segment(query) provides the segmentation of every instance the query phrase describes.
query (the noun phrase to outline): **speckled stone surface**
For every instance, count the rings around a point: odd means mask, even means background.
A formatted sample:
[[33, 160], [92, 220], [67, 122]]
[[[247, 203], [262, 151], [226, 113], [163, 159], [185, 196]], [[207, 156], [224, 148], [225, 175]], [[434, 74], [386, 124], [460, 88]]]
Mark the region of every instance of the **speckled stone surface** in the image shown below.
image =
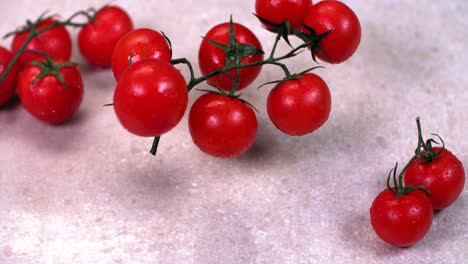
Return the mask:
[[[425, 135], [434, 132], [442, 135], [448, 148], [468, 167], [468, 142], [466, 138], [468, 114], [468, 21], [468, 2], [464, 0], [442, 1], [396, 1], [390, 0], [368, 1], [347, 0], [361, 20], [363, 32], [360, 48], [352, 59], [340, 65], [329, 65], [317, 71], [328, 83], [332, 93], [333, 105], [329, 121], [315, 133], [304, 137], [287, 137], [278, 132], [268, 119], [264, 105], [269, 89], [254, 89], [260, 84], [281, 77], [281, 72], [273, 67], [265, 67], [259, 78], [243, 96], [258, 107], [259, 130], [255, 145], [242, 157], [226, 160], [212, 158], [202, 153], [192, 144], [187, 125], [187, 112], [181, 123], [162, 139], [157, 158], [148, 154], [151, 139], [132, 136], [119, 125], [112, 108], [101, 107], [111, 102], [115, 83], [109, 69], [94, 69], [83, 61], [76, 46], [77, 30], [71, 30], [75, 43], [73, 60], [79, 63], [85, 85], [84, 101], [77, 115], [68, 124], [51, 126], [35, 120], [18, 104], [0, 110], [0, 263], [343, 263], [468, 263], [468, 194], [466, 190], [451, 207], [436, 214], [430, 232], [419, 244], [405, 249], [394, 248], [381, 241], [372, 231], [368, 211], [375, 196], [385, 188], [386, 175], [395, 162], [405, 163], [411, 156], [416, 144], [415, 116], [421, 116]], [[230, 16], [254, 30], [267, 51], [271, 50], [274, 36], [262, 28], [253, 15], [255, 1], [212, 0], [144, 1], [119, 1], [115, 3], [127, 8], [137, 27], [149, 27], [163, 31], [172, 38], [175, 57], [186, 57], [196, 64], [200, 37], [214, 25], [228, 20]], [[76, 10], [103, 4], [108, 1], [35, 1], [2, 1], [0, 32], [5, 33], [29, 18], [35, 18], [46, 9], [68, 16]], [[287, 63], [292, 71], [299, 71], [314, 65], [304, 53]], [[200, 93], [196, 91], [190, 94], [190, 106]], [[288, 52], [288, 46], [281, 44], [278, 53]], [[10, 40], [1, 40], [0, 44], [9, 46]], [[187, 68], [180, 67], [187, 78]]]

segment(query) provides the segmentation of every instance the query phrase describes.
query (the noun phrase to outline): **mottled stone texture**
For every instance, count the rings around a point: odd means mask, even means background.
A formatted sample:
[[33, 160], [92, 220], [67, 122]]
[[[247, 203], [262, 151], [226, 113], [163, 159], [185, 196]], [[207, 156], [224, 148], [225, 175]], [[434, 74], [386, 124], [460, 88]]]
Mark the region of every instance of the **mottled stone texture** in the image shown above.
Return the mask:
[[[415, 116], [420, 115], [425, 133], [435, 132], [443, 136], [448, 148], [468, 166], [468, 143], [466, 139], [468, 114], [468, 21], [468, 2], [464, 0], [442, 1], [347, 0], [361, 19], [363, 33], [360, 48], [352, 59], [340, 65], [329, 65], [317, 71], [328, 83], [334, 99], [329, 122], [315, 133], [301, 138], [281, 135], [270, 122], [264, 107], [269, 88], [255, 89], [262, 83], [281, 78], [281, 71], [274, 67], [265, 67], [259, 79], [244, 94], [244, 98], [258, 107], [259, 132], [256, 142], [250, 151], [239, 158], [223, 160], [204, 155], [192, 144], [187, 125], [187, 113], [177, 128], [163, 137], [157, 158], [147, 154], [152, 140], [131, 135], [119, 125], [112, 108], [101, 106], [111, 102], [115, 85], [111, 71], [104, 69], [94, 69], [84, 62], [75, 45], [73, 59], [81, 65], [86, 91], [81, 109], [71, 122], [60, 126], [50, 126], [34, 119], [18, 104], [0, 110], [0, 263], [329, 263], [468, 263], [468, 195], [467, 190], [453, 206], [436, 214], [433, 226], [426, 238], [412, 248], [395, 249], [377, 238], [370, 225], [368, 210], [374, 197], [385, 188], [385, 176], [395, 162], [405, 163], [411, 156], [416, 144]], [[127, 1], [121, 0], [116, 3], [128, 9], [138, 27], [149, 27], [164, 31], [172, 40], [175, 57], [186, 57], [196, 64], [200, 36], [217, 23], [227, 21], [230, 15], [256, 32], [266, 51], [271, 50], [274, 36], [262, 28], [253, 15], [254, 1], [215, 0], [197, 1]], [[101, 5], [109, 1], [35, 1], [17, 0], [2, 2], [0, 33], [5, 33], [29, 18], [35, 18], [45, 9], [68, 16], [78, 9]], [[306, 52], [287, 63], [294, 73], [314, 65]], [[190, 105], [200, 93], [196, 91], [190, 94]], [[282, 43], [278, 52], [283, 53], [289, 49]], [[71, 30], [75, 43], [78, 30]], [[183, 75], [188, 76], [188, 70], [181, 65]], [[9, 45], [9, 40], [1, 40], [0, 44]]]

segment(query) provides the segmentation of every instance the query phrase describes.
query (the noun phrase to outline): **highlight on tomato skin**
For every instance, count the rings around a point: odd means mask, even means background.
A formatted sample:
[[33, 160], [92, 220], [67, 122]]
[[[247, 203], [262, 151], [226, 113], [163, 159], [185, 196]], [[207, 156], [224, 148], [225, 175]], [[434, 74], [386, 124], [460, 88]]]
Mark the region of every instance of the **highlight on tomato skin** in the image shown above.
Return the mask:
[[60, 124], [67, 121], [77, 112], [82, 101], [84, 90], [81, 75], [76, 66], [63, 67], [59, 70], [65, 82], [66, 88], [56, 76], [50, 74], [41, 78], [34, 84], [32, 84], [34, 79], [39, 75], [41, 69], [34, 65], [28, 65], [23, 70], [20, 75], [18, 83], [18, 95], [24, 108], [32, 115], [38, 119], [51, 124]]
[[[206, 34], [200, 45], [198, 56], [198, 60], [200, 71], [204, 75], [219, 69], [223, 68], [226, 58], [226, 51], [208, 42], [206, 39], [217, 42], [223, 45], [227, 45], [230, 40], [230, 23], [226, 22], [217, 25], [211, 28]], [[233, 27], [236, 44], [247, 44], [255, 47], [260, 50], [262, 50], [262, 46], [259, 40], [253, 32], [242, 24], [237, 23], [233, 23]], [[230, 91], [234, 83], [233, 77], [237, 76], [237, 70], [231, 70], [226, 74], [220, 74], [208, 79], [208, 83], [221, 89], [226, 91]], [[239, 91], [245, 88], [255, 80], [261, 72], [262, 66], [252, 66], [240, 69], [240, 77], [239, 84], [236, 90]], [[264, 57], [262, 54], [244, 56], [240, 61], [240, 64], [247, 64], [255, 62], [262, 61]]]
[[[316, 56], [323, 61], [335, 64], [341, 63], [347, 60], [355, 53], [359, 46], [361, 38], [361, 26], [358, 18], [352, 9], [342, 2], [335, 0], [324, 0], [317, 3], [311, 7], [303, 19], [303, 23], [314, 30], [316, 34], [320, 35], [325, 33], [330, 30], [332, 31], [320, 42], [320, 46], [326, 56], [325, 58], [319, 51], [314, 52]], [[311, 33], [307, 30], [304, 30], [305, 33]]]
[[170, 45], [161, 33], [152, 29], [146, 28], [138, 28], [126, 33], [117, 43], [113, 51], [112, 60], [112, 69], [115, 78], [118, 82], [125, 69], [132, 63], [146, 59], [159, 59], [167, 62], [171, 62], [171, 54]]
[[95, 20], [90, 22], [80, 30], [78, 37], [78, 41], [80, 52], [87, 61], [96, 66], [105, 67], [111, 66], [113, 51], [117, 43], [123, 35], [133, 30], [133, 24], [131, 19], [127, 12], [120, 7], [112, 5], [108, 5], [101, 9], [96, 13], [94, 18]]
[[146, 137], [152, 137], [159, 136], [167, 132], [176, 126], [182, 118], [187, 107], [188, 99], [187, 83], [179, 70], [169, 63], [159, 59], [143, 59], [132, 64], [123, 73], [117, 85], [114, 95], [114, 109], [119, 121], [124, 128], [135, 135]]
[[[285, 22], [285, 21], [289, 21], [291, 28], [302, 29], [302, 21], [307, 12], [312, 6], [312, 0], [256, 0], [255, 7], [256, 15], [266, 20], [275, 24], [281, 24]], [[271, 26], [264, 24], [265, 28], [271, 31]]]
[[[0, 84], [0, 107], [8, 102], [14, 95], [19, 75], [18, 65], [15, 63], [12, 69], [8, 73], [5, 78]], [[13, 58], [13, 54], [8, 50], [0, 45], [0, 75], [5, 71], [8, 65]]]
[[200, 150], [209, 155], [221, 158], [231, 158], [239, 156], [244, 153], [251, 147], [255, 140], [258, 125], [256, 115], [250, 106], [238, 99], [210, 92], [208, 92], [197, 99], [190, 109], [189, 120], [189, 129], [191, 137], [194, 143]]
[[[444, 148], [441, 154], [434, 160], [427, 163], [423, 163], [423, 159], [419, 158], [412, 162], [405, 174], [404, 181], [406, 185], [423, 185], [427, 187], [431, 194], [431, 199], [434, 209], [437, 210], [445, 209], [454, 203], [459, 197], [462, 194], [465, 182], [465, 172], [462, 162], [450, 151]], [[440, 151], [441, 147], [434, 147], [433, 150], [436, 153]]]
[[[59, 26], [46, 31], [42, 33], [37, 37], [33, 38], [26, 46], [26, 50], [35, 50], [47, 53], [50, 56], [56, 61], [69, 61], [71, 56], [72, 48], [72, 43], [70, 35], [65, 26]], [[16, 53], [28, 37], [30, 31], [25, 31], [15, 35], [11, 44], [12, 53]], [[40, 55], [28, 52], [25, 52], [19, 57], [18, 64], [21, 69], [25, 67], [29, 62], [42, 59]], [[37, 30], [40, 30], [58, 21], [54, 18], [46, 18], [37, 26]]]
[[277, 129], [288, 135], [295, 136], [302, 136], [313, 132], [322, 126], [328, 119], [331, 109], [331, 95], [328, 87], [321, 77], [312, 73], [305, 73], [296, 79], [292, 79], [281, 83], [272, 90], [269, 95], [267, 101], [267, 112], [270, 119]]
[[396, 194], [388, 189], [386, 189], [379, 194], [374, 200], [370, 209], [370, 216], [371, 224], [376, 234], [385, 242], [397, 247], [408, 247], [413, 245], [424, 238], [429, 231], [433, 220], [433, 209], [431, 201], [427, 194], [420, 190], [415, 190], [404, 195], [398, 199]]

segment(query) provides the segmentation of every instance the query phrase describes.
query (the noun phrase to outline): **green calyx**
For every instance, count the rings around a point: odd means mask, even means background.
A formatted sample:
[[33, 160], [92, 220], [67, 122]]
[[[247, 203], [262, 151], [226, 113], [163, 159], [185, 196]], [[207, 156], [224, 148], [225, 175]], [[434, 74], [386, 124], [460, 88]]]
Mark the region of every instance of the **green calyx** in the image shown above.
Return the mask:
[[275, 84], [274, 89], [283, 83], [292, 80], [296, 80], [301, 79], [302, 75], [309, 72], [319, 68], [325, 68], [322, 66], [316, 66], [305, 70], [299, 73], [291, 74], [280, 80], [271, 81], [263, 84], [258, 87], [257, 89], [259, 89], [267, 85], [271, 84]]
[[241, 65], [241, 59], [248, 56], [259, 55], [263, 55], [264, 51], [252, 45], [240, 43], [238, 43], [235, 37], [234, 26], [233, 20], [231, 15], [229, 25], [229, 41], [226, 45], [207, 38], [203, 37], [204, 40], [220, 49], [225, 53], [226, 57], [224, 63], [224, 67], [230, 66], [236, 68], [236, 77], [226, 71], [224, 74], [227, 74], [233, 81], [233, 85], [229, 93], [230, 96], [234, 95], [236, 90], [239, 85], [240, 79], [240, 67], [237, 67]]
[[418, 131], [418, 143], [417, 147], [415, 151], [415, 155], [423, 160], [423, 161], [419, 163], [422, 164], [429, 163], [435, 160], [441, 155], [445, 148], [445, 144], [441, 137], [438, 135], [434, 133], [430, 135], [436, 136], [441, 142], [442, 146], [439, 151], [435, 152], [433, 148], [433, 143], [438, 144], [440, 143], [431, 138], [424, 142], [423, 136], [422, 135], [422, 131], [419, 117], [417, 117], [416, 120]]
[[[398, 200], [404, 195], [412, 191], [417, 190], [421, 190], [430, 196], [430, 193], [426, 186], [404, 186], [403, 179], [405, 173], [410, 166], [419, 158], [424, 161], [418, 163], [418, 165], [432, 162], [438, 158], [444, 150], [445, 146], [444, 142], [440, 136], [436, 134], [431, 134], [439, 138], [442, 144], [442, 146], [438, 152], [434, 151], [433, 147], [433, 143], [438, 144], [438, 142], [431, 138], [426, 141], [423, 139], [421, 126], [419, 117], [417, 117], [416, 120], [418, 131], [418, 144], [416, 149], [415, 154], [409, 161], [401, 172], [397, 178], [396, 173], [398, 164], [391, 170], [388, 176], [387, 181], [387, 186], [389, 190], [397, 194]], [[392, 187], [390, 183], [392, 178], [394, 187]]]
[[302, 40], [306, 43], [308, 47], [310, 47], [312, 57], [315, 62], [317, 62], [316, 58], [316, 54], [319, 53], [323, 56], [323, 58], [329, 62], [331, 62], [330, 60], [324, 52], [321, 46], [321, 43], [323, 39], [329, 35], [332, 31], [331, 29], [327, 31], [322, 34], [317, 34], [315, 30], [307, 25], [303, 24], [303, 26], [308, 32], [309, 33], [305, 33], [300, 30], [296, 29], [292, 29], [292, 34], [293, 34]]
[[234, 64], [239, 65], [242, 58], [248, 56], [257, 55], [261, 55], [265, 53], [262, 50], [252, 45], [238, 43], [235, 38], [234, 25], [231, 15], [229, 27], [229, 42], [226, 44], [222, 44], [213, 40], [203, 37], [204, 40], [213, 45], [223, 50], [226, 55], [224, 64], [225, 66]]
[[46, 62], [40, 61], [33, 61], [29, 64], [34, 65], [40, 68], [40, 73], [34, 78], [32, 82], [32, 86], [34, 86], [39, 80], [45, 76], [49, 75], [53, 75], [54, 76], [58, 79], [65, 89], [67, 89], [67, 85], [64, 79], [62, 74], [60, 73], [60, 69], [67, 67], [72, 67], [78, 65], [72, 62], [58, 63], [53, 62], [52, 58], [46, 54], [39, 52], [35, 51], [35, 53], [38, 53], [46, 58]]
[[268, 26], [268, 30], [278, 34], [278, 35], [282, 37], [289, 46], [292, 47], [292, 46], [289, 40], [289, 34], [292, 34], [291, 29], [290, 22], [287, 20], [280, 24], [274, 23], [263, 18], [254, 13], [252, 14], [259, 19], [262, 23]]
[[[408, 185], [410, 186], [404, 186], [403, 179], [404, 174], [407, 169], [411, 163], [415, 160], [416, 157], [413, 157], [397, 178], [396, 172], [397, 172], [398, 163], [396, 163], [395, 167], [391, 169], [388, 175], [387, 180], [387, 187], [389, 190], [397, 195], [397, 200], [398, 200], [403, 196], [411, 192], [416, 190], [420, 190], [424, 192], [429, 196], [431, 195], [429, 189], [428, 191], [427, 187], [422, 185], [416, 186]], [[393, 187], [391, 186], [391, 182], [393, 178]]]
[[216, 86], [210, 85], [216, 89], [217, 90], [201, 89], [195, 89], [199, 91], [211, 93], [223, 96], [226, 96], [230, 98], [236, 99], [242, 102], [243, 103], [248, 105], [258, 113], [259, 112], [258, 109], [256, 109], [254, 105], [247, 101], [241, 98], [242, 94], [240, 93], [237, 94], [229, 92], [229, 93], [221, 89]]
[[[58, 15], [54, 15], [46, 17], [47, 11], [40, 15], [38, 19], [34, 22], [28, 20], [25, 26], [19, 29], [9, 33], [4, 36], [5, 39], [11, 36], [30, 31], [27, 37], [22, 44], [9, 63], [6, 69], [0, 75], [0, 84], [5, 79], [7, 75], [10, 71], [19, 58], [26, 50], [27, 45], [35, 38], [40, 38], [40, 34], [47, 31], [61, 26], [82, 27], [87, 25], [91, 21], [93, 21], [95, 13], [94, 9], [90, 8], [91, 9], [76, 12], [67, 19], [63, 21], [57, 21], [41, 29], [38, 29], [39, 24], [46, 19], [57, 16]], [[74, 21], [83, 17], [85, 21]]]

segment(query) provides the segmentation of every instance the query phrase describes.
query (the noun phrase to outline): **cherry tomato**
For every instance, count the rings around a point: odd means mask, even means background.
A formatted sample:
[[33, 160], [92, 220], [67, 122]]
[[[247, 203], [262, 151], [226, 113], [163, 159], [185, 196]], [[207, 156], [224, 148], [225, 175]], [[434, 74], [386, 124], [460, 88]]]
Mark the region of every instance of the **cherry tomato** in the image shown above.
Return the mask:
[[[0, 84], [0, 106], [1, 106], [10, 100], [14, 94], [18, 78], [18, 68], [16, 63], [10, 71], [6, 76], [4, 80]], [[10, 51], [0, 46], [0, 75], [5, 71], [13, 56]]]
[[118, 81], [124, 70], [128, 67], [129, 63], [134, 63], [143, 59], [150, 59], [148, 58], [160, 59], [170, 63], [171, 57], [171, 51], [168, 43], [162, 34], [151, 29], [141, 28], [129, 32], [122, 37], [115, 46], [112, 57], [112, 69], [116, 80]]
[[188, 94], [187, 85], [183, 77], [179, 71], [169, 63], [165, 61], [157, 59], [147, 59], [138, 61], [129, 66], [127, 70], [123, 73], [117, 85], [114, 96], [114, 109], [121, 124], [131, 133], [141, 136], [160, 136], [176, 126], [183, 116], [188, 103]]
[[55, 75], [50, 74], [40, 78], [33, 86], [32, 81], [40, 74], [41, 70], [38, 66], [33, 65], [29, 65], [24, 68], [20, 75], [18, 85], [18, 94], [25, 109], [35, 117], [43, 121], [54, 124], [62, 123], [71, 118], [78, 109], [81, 103], [83, 95], [83, 83], [80, 73], [75, 66], [61, 68], [59, 71], [63, 77], [66, 87], [63, 85]]
[[257, 130], [257, 120], [254, 112], [251, 107], [238, 99], [212, 93], [206, 93], [197, 99], [190, 110], [189, 121], [189, 128], [192, 139], [195, 144], [199, 149], [208, 154], [217, 157], [225, 158], [238, 156], [245, 152], [253, 143], [255, 139]]
[[[404, 181], [406, 185], [423, 185], [427, 187], [431, 194], [430, 198], [431, 198], [434, 209], [444, 209], [451, 205], [460, 195], [462, 193], [465, 181], [465, 175], [463, 166], [460, 160], [448, 150], [444, 149], [440, 156], [433, 161], [428, 163], [420, 163], [424, 161], [420, 157], [413, 162], [412, 162], [405, 174]], [[433, 147], [434, 152], [438, 152], [441, 149], [438, 147]]]
[[386, 242], [394, 246], [403, 247], [411, 246], [423, 238], [429, 230], [432, 223], [433, 215], [433, 209], [431, 201], [427, 195], [422, 190], [415, 190], [403, 195], [398, 201], [397, 195], [388, 189], [386, 189], [377, 196], [372, 204], [370, 211], [371, 224], [374, 230], [379, 237]]
[[331, 96], [327, 85], [320, 77], [312, 73], [307, 73], [302, 75], [299, 79], [295, 79], [289, 80], [280, 84], [271, 91], [267, 100], [267, 111], [270, 118], [274, 125], [281, 131], [286, 134], [296, 136], [304, 135], [313, 132], [324, 124], [328, 119], [331, 109]]
[[[71, 39], [67, 29], [63, 26], [53, 28], [42, 33], [37, 37], [33, 38], [26, 47], [27, 50], [35, 50], [45, 52], [51, 56], [56, 61], [69, 61], [71, 54]], [[12, 42], [12, 53], [16, 53], [29, 35], [30, 31], [26, 31], [21, 33], [16, 34]], [[34, 60], [43, 59], [40, 55], [28, 52], [26, 52], [19, 57], [19, 65], [22, 69], [25, 65]], [[36, 30], [40, 30], [58, 21], [53, 18], [48, 18], [39, 23]]]
[[116, 6], [106, 6], [97, 12], [95, 16], [95, 21], [89, 23], [80, 30], [79, 37], [79, 47], [82, 54], [89, 62], [97, 66], [111, 66], [112, 53], [116, 44], [122, 36], [133, 29], [133, 25], [130, 17], [124, 10]]
[[[198, 57], [200, 69], [204, 75], [216, 70], [223, 68], [226, 57], [226, 53], [220, 48], [212, 44], [205, 40], [203, 40], [200, 46]], [[256, 36], [249, 29], [242, 25], [237, 23], [233, 23], [236, 42], [240, 44], [249, 44], [261, 50], [262, 46]], [[228, 44], [229, 42], [230, 23], [222, 23], [209, 30], [205, 37], [206, 38], [224, 45]], [[238, 72], [234, 70], [227, 72], [231, 75], [225, 74], [220, 74], [208, 79], [208, 83], [227, 91], [231, 90], [233, 84], [233, 80], [231, 76], [236, 77]], [[261, 66], [254, 66], [240, 69], [240, 81], [237, 90], [240, 90], [244, 88], [254, 81], [258, 76], [261, 70]], [[263, 55], [249, 55], [243, 57], [240, 62], [242, 64], [247, 64], [263, 60]]]
[[[332, 31], [321, 42], [321, 47], [331, 63], [340, 63], [351, 57], [357, 49], [359, 45], [361, 37], [361, 27], [357, 16], [349, 7], [340, 1], [332, 0], [324, 0], [312, 6], [309, 10], [304, 18], [303, 23], [315, 30], [317, 34], [322, 34], [330, 30]], [[317, 57], [325, 61], [327, 60], [318, 52], [315, 53]]]
[[[293, 28], [300, 29], [302, 28], [302, 20], [312, 5], [312, 0], [279, 0], [281, 1], [273, 0], [256, 0], [256, 4], [255, 7], [257, 15], [275, 24], [283, 24], [286, 20], [290, 22], [290, 26]], [[270, 30], [270, 26], [266, 25], [264, 26]]]

